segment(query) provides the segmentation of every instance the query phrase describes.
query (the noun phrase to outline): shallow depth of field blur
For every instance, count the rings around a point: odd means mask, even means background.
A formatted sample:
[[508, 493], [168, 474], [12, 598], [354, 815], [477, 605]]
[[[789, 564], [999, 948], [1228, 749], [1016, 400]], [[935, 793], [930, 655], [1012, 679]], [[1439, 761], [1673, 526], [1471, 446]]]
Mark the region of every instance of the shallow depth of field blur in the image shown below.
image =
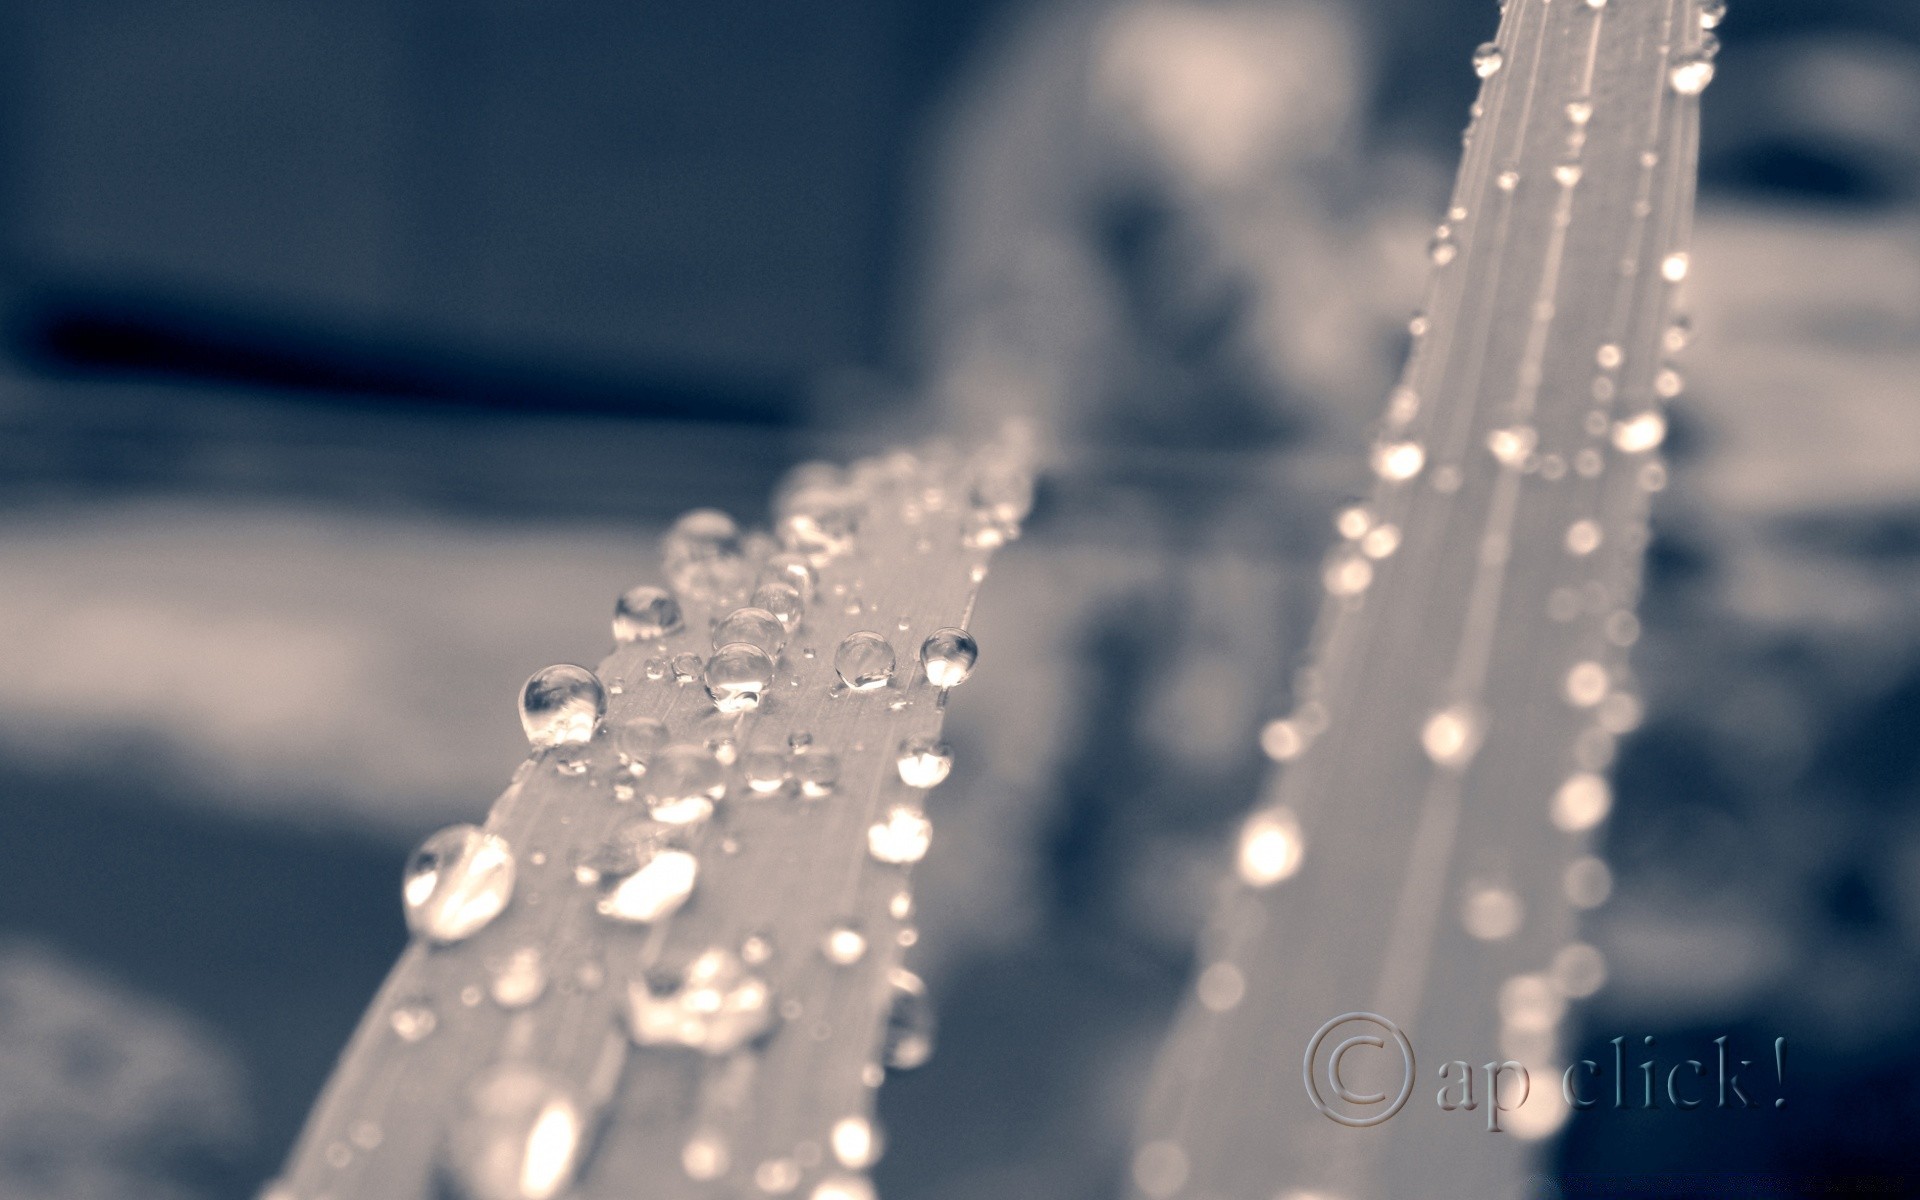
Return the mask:
[[[614, 595], [655, 573], [656, 536], [681, 509], [709, 504], [761, 522], [772, 481], [791, 464], [1034, 418], [1049, 464], [1028, 534], [999, 558], [976, 616], [982, 665], [950, 710], [956, 774], [935, 800], [914, 964], [942, 1012], [935, 1059], [881, 1090], [888, 1200], [1114, 1196], [1143, 1075], [1181, 992], [1228, 831], [1257, 795], [1260, 726], [1284, 707], [1335, 506], [1361, 486], [1363, 438], [1401, 356], [1475, 83], [1467, 59], [1497, 21], [1491, 0], [833, 0], [779, 4], [0, 1], [0, 1196], [244, 1198], [277, 1166], [357, 1016], [404, 941], [397, 882], [405, 851], [439, 824], [479, 818], [525, 752], [513, 697], [532, 669], [603, 655]], [[1920, 1074], [1920, 8], [1910, 0], [1734, 0], [1703, 122], [1703, 193], [1683, 305], [1693, 320], [1635, 654], [1650, 717], [1622, 749], [1616, 813], [1601, 842], [1616, 888], [1586, 927], [1610, 969], [1581, 1026], [1675, 1041], [1789, 1036], [1788, 1111], [1761, 1119], [1572, 1121], [1558, 1170], [1914, 1174]], [[1297, 1086], [1297, 1047], [1275, 1048], [1274, 1086]]]

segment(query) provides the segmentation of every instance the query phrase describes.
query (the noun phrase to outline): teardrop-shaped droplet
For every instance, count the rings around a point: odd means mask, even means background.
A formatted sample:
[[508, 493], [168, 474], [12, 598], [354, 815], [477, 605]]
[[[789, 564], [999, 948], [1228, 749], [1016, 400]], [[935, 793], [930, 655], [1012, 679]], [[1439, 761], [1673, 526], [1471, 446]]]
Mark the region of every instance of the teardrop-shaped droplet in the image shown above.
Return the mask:
[[661, 638], [678, 631], [683, 625], [682, 611], [674, 597], [664, 589], [650, 586], [637, 586], [623, 593], [617, 601], [613, 621], [613, 631], [616, 641], [623, 643]]
[[848, 635], [835, 650], [835, 668], [844, 684], [853, 691], [870, 691], [885, 687], [892, 678], [896, 662], [895, 652], [885, 637], [872, 631], [860, 631]]
[[682, 1045], [713, 1055], [726, 1055], [760, 1037], [772, 1028], [775, 1015], [772, 993], [766, 982], [750, 972], [737, 956], [726, 950], [714, 947], [703, 952], [680, 978], [637, 981], [629, 985], [627, 1017], [632, 1039], [641, 1046]]
[[924, 857], [930, 845], [932, 828], [926, 817], [913, 808], [903, 805], [895, 805], [889, 809], [885, 820], [872, 825], [868, 832], [869, 854], [878, 862], [900, 865], [916, 863]]
[[469, 1089], [449, 1131], [446, 1146], [446, 1170], [463, 1200], [551, 1200], [566, 1193], [578, 1171], [585, 1143], [583, 1110], [562, 1082], [527, 1064], [509, 1063], [487, 1070]]
[[728, 514], [712, 509], [694, 509], [679, 518], [663, 540], [664, 569], [675, 590], [684, 596], [702, 600], [709, 600], [744, 586], [747, 567], [738, 527]]
[[531, 745], [541, 748], [589, 742], [606, 709], [606, 694], [598, 678], [586, 668], [570, 664], [559, 664], [542, 669], [527, 680], [520, 697], [521, 724]]
[[753, 607], [770, 613], [781, 625], [786, 632], [791, 633], [799, 624], [804, 614], [805, 603], [801, 591], [792, 583], [779, 579], [763, 581], [752, 594], [751, 603]]
[[507, 841], [472, 825], [461, 824], [448, 827], [429, 837], [410, 857], [403, 876], [403, 897], [406, 920], [412, 932], [442, 943], [460, 942], [486, 926], [506, 908], [513, 891], [517, 866]]
[[837, 783], [839, 762], [837, 755], [828, 750], [809, 748], [793, 755], [790, 764], [790, 773], [801, 796], [809, 800], [823, 799], [832, 793]]
[[640, 796], [654, 819], [666, 824], [681, 825], [694, 824], [706, 819], [726, 791], [726, 770], [705, 746], [679, 745], [660, 750], [641, 783]]
[[939, 629], [927, 637], [920, 650], [921, 661], [929, 683], [935, 687], [945, 689], [957, 686], [967, 679], [978, 659], [978, 645], [972, 635], [963, 629], [949, 627]]
[[730, 643], [717, 650], [706, 664], [704, 675], [706, 689], [716, 708], [723, 713], [740, 713], [758, 708], [772, 684], [774, 673], [774, 661], [764, 649], [748, 643]]
[[1488, 78], [1499, 72], [1504, 64], [1504, 55], [1497, 43], [1487, 42], [1480, 45], [1475, 49], [1472, 60], [1475, 75], [1483, 79]]
[[548, 976], [543, 955], [537, 946], [525, 946], [513, 951], [491, 968], [488, 984], [489, 995], [500, 1007], [511, 1010], [527, 1007], [539, 999], [547, 987]]
[[934, 1046], [935, 1014], [924, 982], [915, 974], [902, 968], [893, 968], [889, 974], [891, 999], [881, 1058], [889, 1069], [910, 1070], [923, 1065], [932, 1055]]
[[764, 609], [755, 607], [742, 607], [731, 612], [715, 626], [712, 643], [716, 650], [736, 642], [756, 646], [770, 656], [778, 656], [785, 643], [786, 628], [774, 614]]
[[932, 736], [921, 736], [906, 740], [901, 744], [896, 760], [896, 767], [901, 780], [909, 786], [921, 789], [929, 789], [938, 785], [949, 776], [953, 764], [952, 753], [947, 744]]

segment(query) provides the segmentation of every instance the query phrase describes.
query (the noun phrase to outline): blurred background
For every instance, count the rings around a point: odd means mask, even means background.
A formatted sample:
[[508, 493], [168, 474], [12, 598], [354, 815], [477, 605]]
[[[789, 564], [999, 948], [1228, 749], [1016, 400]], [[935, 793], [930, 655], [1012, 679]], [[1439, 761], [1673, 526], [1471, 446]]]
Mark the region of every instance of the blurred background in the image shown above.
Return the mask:
[[[1258, 729], [1279, 709], [1314, 607], [1332, 509], [1361, 486], [1363, 433], [1398, 366], [1475, 83], [1467, 60], [1498, 19], [1489, 0], [824, 0], [803, 4], [391, 0], [0, 0], [0, 1196], [246, 1198], [280, 1162], [342, 1043], [405, 939], [396, 886], [405, 851], [439, 824], [480, 817], [525, 751], [513, 696], [534, 668], [601, 657], [614, 595], [653, 570], [656, 535], [682, 508], [711, 504], [760, 521], [773, 480], [792, 463], [1033, 417], [1050, 448], [1039, 508], [986, 587], [976, 627], [986, 656], [948, 725], [962, 767], [937, 800], [915, 963], [941, 1002], [942, 1046], [929, 1066], [882, 1089], [888, 1200], [1114, 1196], [1144, 1072], [1181, 994], [1227, 832], [1259, 791]], [[1597, 1037], [1789, 1039], [1787, 1114], [1572, 1121], [1548, 1170], [1902, 1174], [1920, 1184], [1920, 568], [1920, 8], [1910, 0], [1735, 0], [1704, 118], [1702, 201], [1684, 303], [1697, 330], [1669, 442], [1675, 483], [1658, 498], [1638, 666], [1650, 719], [1622, 750], [1616, 815], [1603, 839], [1615, 892], [1587, 923], [1610, 977], [1579, 1019]]]

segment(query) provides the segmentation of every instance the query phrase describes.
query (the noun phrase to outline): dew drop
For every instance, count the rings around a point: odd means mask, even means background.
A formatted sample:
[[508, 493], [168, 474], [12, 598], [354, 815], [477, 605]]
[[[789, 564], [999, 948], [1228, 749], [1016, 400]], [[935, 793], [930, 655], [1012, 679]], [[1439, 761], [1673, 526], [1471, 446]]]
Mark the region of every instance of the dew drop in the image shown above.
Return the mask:
[[1323, 574], [1323, 584], [1330, 594], [1343, 597], [1358, 595], [1369, 587], [1373, 578], [1373, 567], [1363, 556], [1348, 553], [1332, 556]]
[[1565, 1008], [1564, 1000], [1555, 987], [1543, 976], [1529, 973], [1513, 976], [1503, 982], [1498, 992], [1497, 1007], [1503, 1022], [1507, 1027], [1525, 1032], [1542, 1032], [1552, 1029], [1563, 1016]]
[[852, 965], [864, 957], [867, 947], [867, 937], [856, 927], [847, 923], [840, 923], [829, 929], [822, 942], [823, 953], [830, 963], [842, 966]]
[[1031, 472], [1016, 464], [995, 461], [977, 464], [968, 492], [972, 507], [1004, 525], [1018, 526], [1031, 511], [1034, 498], [1034, 482]]
[[1274, 762], [1284, 762], [1294, 760], [1306, 749], [1307, 737], [1295, 722], [1285, 719], [1277, 719], [1267, 723], [1263, 728], [1260, 735], [1261, 750]]
[[822, 473], [784, 491], [776, 503], [776, 530], [784, 545], [816, 562], [845, 553], [854, 545], [863, 508], [860, 493]]
[[1394, 482], [1402, 482], [1416, 477], [1425, 465], [1426, 458], [1424, 449], [1418, 442], [1405, 441], [1376, 444], [1371, 453], [1371, 466], [1380, 478]]
[[561, 1083], [535, 1068], [517, 1063], [495, 1067], [482, 1075], [468, 1091], [447, 1139], [447, 1168], [464, 1200], [550, 1200], [566, 1193], [580, 1165], [584, 1143], [584, 1123], [579, 1106]]
[[1462, 902], [1461, 919], [1466, 931], [1476, 939], [1487, 941], [1502, 940], [1516, 933], [1524, 920], [1524, 906], [1518, 895], [1510, 889], [1499, 885], [1483, 883], [1470, 887]]
[[872, 1166], [879, 1158], [879, 1141], [870, 1121], [860, 1116], [848, 1116], [837, 1121], [832, 1128], [829, 1140], [835, 1160], [842, 1166], [852, 1170], [863, 1170]]
[[1679, 283], [1687, 277], [1690, 267], [1690, 256], [1685, 252], [1675, 252], [1668, 255], [1662, 260], [1661, 269], [1662, 278], [1671, 283]]
[[931, 736], [918, 736], [901, 742], [896, 760], [896, 767], [900, 779], [909, 786], [920, 789], [929, 789], [939, 785], [949, 776], [953, 763], [952, 753], [947, 744]]
[[1508, 467], [1518, 469], [1533, 452], [1537, 443], [1537, 431], [1529, 425], [1493, 430], [1489, 435], [1487, 443], [1490, 451], [1499, 462]]
[[782, 750], [771, 747], [764, 747], [750, 752], [744, 757], [742, 765], [744, 778], [749, 791], [757, 795], [770, 795], [782, 790], [788, 778], [788, 755]]
[[527, 946], [512, 951], [489, 972], [488, 992], [496, 1004], [505, 1009], [512, 1010], [523, 1008], [535, 1003], [546, 990], [548, 976], [541, 952], [537, 947]]
[[731, 517], [715, 509], [694, 509], [681, 516], [663, 539], [663, 554], [666, 573], [675, 590], [684, 596], [707, 600], [739, 587], [746, 566], [739, 529]]
[[1567, 867], [1563, 877], [1563, 890], [1570, 904], [1579, 909], [1591, 909], [1605, 903], [1611, 892], [1613, 884], [1611, 872], [1603, 860], [1589, 855], [1577, 859]]
[[1398, 549], [1401, 541], [1401, 534], [1397, 526], [1389, 523], [1384, 523], [1367, 532], [1361, 539], [1361, 549], [1363, 554], [1372, 559], [1379, 560], [1389, 557]]
[[834, 660], [836, 672], [847, 687], [857, 692], [872, 691], [885, 687], [892, 678], [896, 661], [895, 651], [885, 637], [873, 631], [860, 631], [848, 635], [837, 647]]
[[1515, 190], [1520, 180], [1520, 176], [1517, 170], [1509, 168], [1498, 173], [1495, 178], [1496, 187], [1503, 192], [1511, 192]]
[[613, 742], [618, 759], [632, 775], [644, 775], [655, 756], [667, 742], [668, 732], [664, 723], [654, 718], [640, 717], [619, 726], [613, 732]]
[[663, 589], [650, 586], [637, 586], [623, 593], [617, 601], [613, 619], [613, 633], [616, 641], [623, 643], [657, 639], [674, 633], [683, 627], [682, 609], [672, 595]]
[[1298, 871], [1304, 854], [1304, 835], [1297, 817], [1289, 807], [1274, 806], [1251, 814], [1241, 828], [1237, 855], [1237, 869], [1242, 880], [1251, 886], [1265, 888], [1290, 877]]
[[691, 652], [684, 652], [674, 656], [670, 663], [670, 669], [677, 683], [684, 685], [694, 683], [700, 679], [704, 671], [704, 662], [700, 656]]
[[1228, 962], [1216, 962], [1209, 965], [1200, 975], [1195, 986], [1196, 996], [1204, 1007], [1213, 1012], [1226, 1012], [1238, 1006], [1244, 997], [1246, 988], [1245, 976], [1235, 964]]
[[682, 1167], [690, 1179], [703, 1182], [718, 1178], [725, 1173], [729, 1164], [729, 1155], [724, 1138], [716, 1132], [709, 1130], [696, 1133], [683, 1145], [681, 1159]]
[[403, 876], [403, 900], [407, 924], [414, 933], [444, 944], [461, 941], [482, 929], [503, 911], [512, 896], [516, 871], [515, 859], [506, 841], [473, 825], [459, 824], [432, 834], [410, 857]]
[[838, 772], [838, 757], [832, 751], [810, 749], [794, 755], [790, 765], [791, 775], [801, 796], [808, 800], [823, 799], [831, 794], [837, 782]]
[[1643, 453], [1655, 449], [1664, 441], [1667, 429], [1666, 420], [1658, 411], [1649, 410], [1614, 425], [1612, 438], [1615, 448], [1624, 453]]
[[810, 1194], [810, 1200], [875, 1200], [875, 1191], [871, 1183], [864, 1177], [845, 1175], [833, 1175], [819, 1182]]
[[1372, 513], [1363, 505], [1352, 505], [1340, 510], [1335, 516], [1335, 527], [1342, 537], [1351, 540], [1359, 539], [1372, 527]]
[[397, 1004], [389, 1015], [389, 1025], [404, 1042], [417, 1043], [432, 1035], [438, 1024], [438, 1018], [433, 1008], [424, 1001], [414, 1000]]
[[1504, 64], [1504, 56], [1499, 46], [1491, 41], [1482, 44], [1475, 49], [1472, 59], [1474, 74], [1483, 79], [1489, 78], [1499, 72]]
[[779, 654], [785, 643], [786, 627], [771, 611], [755, 607], [743, 607], [733, 611], [716, 625], [713, 632], [712, 645], [717, 650], [731, 644], [745, 644], [757, 647], [771, 657]]
[[1451, 232], [1446, 226], [1441, 226], [1429, 242], [1428, 249], [1429, 258], [1437, 266], [1447, 266], [1458, 256], [1458, 245], [1453, 239]]
[[1551, 817], [1555, 826], [1566, 832], [1581, 832], [1591, 829], [1604, 820], [1611, 808], [1611, 791], [1605, 778], [1593, 772], [1579, 772], [1569, 777], [1556, 792], [1552, 802]]
[[770, 582], [782, 582], [798, 590], [803, 604], [812, 602], [817, 584], [817, 574], [806, 556], [797, 552], [785, 551], [768, 556], [758, 581], [763, 585]]
[[606, 694], [598, 678], [590, 670], [571, 664], [559, 664], [544, 668], [529, 678], [522, 689], [519, 705], [522, 726], [531, 745], [540, 748], [588, 742], [606, 709]]
[[725, 644], [708, 660], [704, 672], [705, 687], [716, 708], [723, 713], [733, 714], [757, 709], [773, 682], [774, 664], [768, 653], [759, 646], [741, 642]]
[[869, 854], [876, 860], [884, 863], [902, 865], [916, 863], [924, 857], [930, 845], [932, 828], [926, 817], [914, 809], [904, 805], [895, 805], [889, 809], [885, 820], [872, 825], [868, 832]]
[[1554, 169], [1554, 178], [1561, 186], [1570, 188], [1576, 186], [1582, 177], [1582, 169], [1576, 164], [1561, 164]]
[[698, 823], [711, 815], [715, 803], [724, 796], [726, 789], [726, 770], [704, 746], [676, 745], [660, 751], [642, 783], [641, 797], [654, 819], [666, 824], [683, 825]]
[[1568, 553], [1577, 556], [1586, 556], [1598, 548], [1602, 540], [1602, 529], [1597, 521], [1590, 519], [1583, 519], [1570, 524], [1565, 537], [1565, 545]]
[[1663, 336], [1663, 349], [1670, 354], [1677, 354], [1690, 343], [1692, 336], [1692, 326], [1690, 318], [1682, 314], [1675, 317]]
[[600, 886], [602, 893], [594, 906], [601, 915], [626, 923], [652, 923], [679, 910], [691, 895], [698, 875], [698, 860], [690, 853], [669, 844], [665, 831], [647, 820], [625, 822], [583, 864], [579, 876]]
[[1554, 984], [1563, 995], [1572, 999], [1582, 999], [1592, 996], [1604, 985], [1607, 977], [1607, 965], [1604, 957], [1598, 949], [1586, 943], [1572, 943], [1562, 948], [1555, 956], [1551, 970]]
[[1429, 758], [1438, 765], [1454, 769], [1464, 768], [1478, 751], [1483, 735], [1480, 718], [1472, 709], [1462, 705], [1456, 705], [1435, 712], [1428, 719], [1421, 730], [1421, 744]]
[[1592, 707], [1600, 703], [1606, 696], [1609, 685], [1607, 671], [1601, 663], [1590, 661], [1582, 661], [1571, 668], [1566, 678], [1564, 688], [1567, 701], [1577, 707]]
[[1565, 111], [1570, 122], [1577, 126], [1584, 126], [1588, 124], [1593, 114], [1593, 106], [1590, 102], [1582, 101], [1572, 101], [1567, 104]]
[[929, 683], [936, 688], [949, 689], [966, 681], [978, 660], [978, 645], [972, 635], [963, 629], [946, 627], [935, 631], [926, 638], [920, 649], [920, 659]]
[[917, 975], [903, 968], [894, 968], [889, 973], [891, 998], [881, 1058], [888, 1069], [909, 1070], [922, 1066], [933, 1054], [935, 1018], [930, 998], [924, 983]]
[[1676, 93], [1688, 96], [1696, 96], [1703, 92], [1715, 75], [1714, 64], [1710, 55], [1695, 53], [1680, 56], [1674, 59], [1668, 75], [1670, 85]]
[[804, 614], [804, 600], [799, 588], [788, 582], [776, 579], [761, 583], [752, 594], [751, 603], [753, 607], [767, 612], [775, 618], [786, 632], [791, 633], [799, 624]]
[[729, 1054], [768, 1033], [776, 1017], [771, 991], [766, 982], [747, 970], [738, 957], [723, 949], [711, 947], [696, 958], [683, 976], [669, 980], [635, 981], [629, 985], [628, 1022], [632, 1039], [641, 1046], [682, 1045], [713, 1055]]
[[1717, 28], [1724, 20], [1728, 7], [1726, 0], [1700, 0], [1698, 11], [1698, 23], [1703, 30], [1711, 30]]
[[783, 1195], [790, 1192], [798, 1185], [801, 1173], [798, 1163], [788, 1157], [765, 1160], [756, 1167], [754, 1174], [755, 1185], [762, 1191], [771, 1195]]

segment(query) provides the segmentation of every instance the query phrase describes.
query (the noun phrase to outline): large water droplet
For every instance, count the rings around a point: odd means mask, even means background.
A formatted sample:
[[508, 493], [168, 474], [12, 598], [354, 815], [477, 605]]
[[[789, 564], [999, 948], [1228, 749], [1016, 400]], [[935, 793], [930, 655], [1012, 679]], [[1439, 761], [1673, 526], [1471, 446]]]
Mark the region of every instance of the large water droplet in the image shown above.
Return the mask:
[[702, 953], [679, 979], [630, 983], [628, 1017], [631, 1036], [639, 1045], [682, 1045], [713, 1055], [728, 1054], [770, 1031], [775, 1015], [771, 990], [764, 981], [747, 970], [736, 955], [723, 949], [711, 948]]
[[634, 842], [632, 854], [636, 865], [628, 872], [618, 875], [602, 874], [601, 881], [606, 890], [596, 904], [598, 913], [616, 920], [633, 923], [651, 923], [678, 911], [691, 895], [698, 873], [698, 861], [690, 852], [664, 845], [656, 838]]
[[660, 750], [642, 783], [641, 796], [655, 820], [668, 824], [685, 825], [702, 821], [711, 815], [715, 803], [724, 796], [726, 789], [726, 770], [705, 746], [679, 745]]
[[916, 863], [924, 857], [930, 845], [932, 828], [926, 817], [914, 809], [904, 805], [895, 805], [889, 809], [885, 820], [871, 826], [868, 832], [868, 845], [871, 856], [879, 862], [901, 865]]
[[740, 713], [758, 708], [773, 681], [774, 663], [768, 653], [758, 646], [746, 643], [732, 643], [723, 646], [708, 660], [705, 670], [706, 689], [716, 708], [723, 713]]
[[791, 633], [799, 624], [804, 614], [805, 601], [800, 589], [792, 583], [781, 579], [763, 581], [754, 591], [751, 599], [752, 607], [768, 612], [775, 618], [786, 632]]
[[835, 669], [846, 686], [854, 691], [870, 691], [885, 687], [892, 677], [896, 661], [895, 651], [885, 637], [872, 631], [860, 631], [848, 635], [835, 651]]
[[1728, 9], [1727, 0], [1700, 0], [1698, 8], [1698, 23], [1703, 30], [1716, 29], [1723, 21]]
[[953, 761], [951, 751], [947, 744], [931, 736], [918, 736], [901, 743], [896, 761], [897, 771], [902, 781], [912, 788], [930, 789], [944, 781], [951, 772]]
[[1266, 887], [1290, 877], [1297, 872], [1304, 853], [1304, 836], [1297, 817], [1289, 807], [1275, 806], [1254, 813], [1248, 817], [1241, 830], [1237, 858], [1238, 873], [1245, 882], [1255, 887]]
[[978, 645], [973, 636], [963, 629], [948, 627], [939, 629], [927, 637], [921, 646], [920, 658], [928, 680], [935, 687], [945, 689], [957, 686], [968, 678], [978, 659]]
[[448, 1135], [446, 1167], [464, 1200], [550, 1200], [567, 1192], [579, 1167], [584, 1145], [584, 1122], [579, 1105], [562, 1083], [531, 1066], [516, 1063], [498, 1066], [483, 1074], [469, 1090]]
[[925, 984], [918, 976], [902, 968], [894, 968], [889, 973], [891, 999], [881, 1059], [888, 1068], [899, 1070], [914, 1070], [930, 1059], [934, 1046], [935, 1016]]
[[403, 897], [406, 920], [412, 932], [442, 943], [457, 942], [473, 935], [500, 914], [510, 902], [517, 868], [510, 847], [502, 838], [471, 825], [459, 824], [442, 830], [429, 837], [410, 857], [403, 876]]
[[538, 947], [527, 946], [515, 950], [493, 966], [489, 976], [489, 994], [497, 1005], [510, 1010], [523, 1008], [536, 1002], [544, 992], [549, 980], [542, 954]]
[[675, 590], [684, 596], [706, 600], [742, 586], [746, 566], [738, 527], [728, 514], [712, 509], [694, 509], [680, 517], [664, 538], [663, 551], [665, 571]]
[[641, 640], [652, 640], [677, 632], [683, 625], [682, 611], [677, 601], [665, 589], [649, 586], [637, 586], [623, 593], [617, 601], [613, 619], [613, 631], [616, 641], [626, 643]]
[[1488, 78], [1499, 72], [1504, 64], [1504, 54], [1496, 43], [1488, 42], [1482, 44], [1475, 49], [1472, 60], [1475, 74], [1482, 79]]
[[745, 607], [735, 610], [718, 623], [714, 629], [712, 643], [716, 650], [731, 644], [746, 644], [756, 646], [770, 656], [778, 656], [785, 643], [786, 626], [771, 612], [757, 607]]
[[519, 706], [522, 726], [532, 746], [543, 748], [566, 744], [581, 744], [591, 740], [597, 724], [606, 712], [606, 694], [598, 678], [586, 668], [570, 664], [557, 664], [535, 673], [523, 686]]
[[783, 551], [768, 556], [759, 578], [759, 583], [782, 582], [794, 587], [799, 591], [803, 604], [812, 602], [817, 584], [817, 575], [806, 555], [792, 551]]

